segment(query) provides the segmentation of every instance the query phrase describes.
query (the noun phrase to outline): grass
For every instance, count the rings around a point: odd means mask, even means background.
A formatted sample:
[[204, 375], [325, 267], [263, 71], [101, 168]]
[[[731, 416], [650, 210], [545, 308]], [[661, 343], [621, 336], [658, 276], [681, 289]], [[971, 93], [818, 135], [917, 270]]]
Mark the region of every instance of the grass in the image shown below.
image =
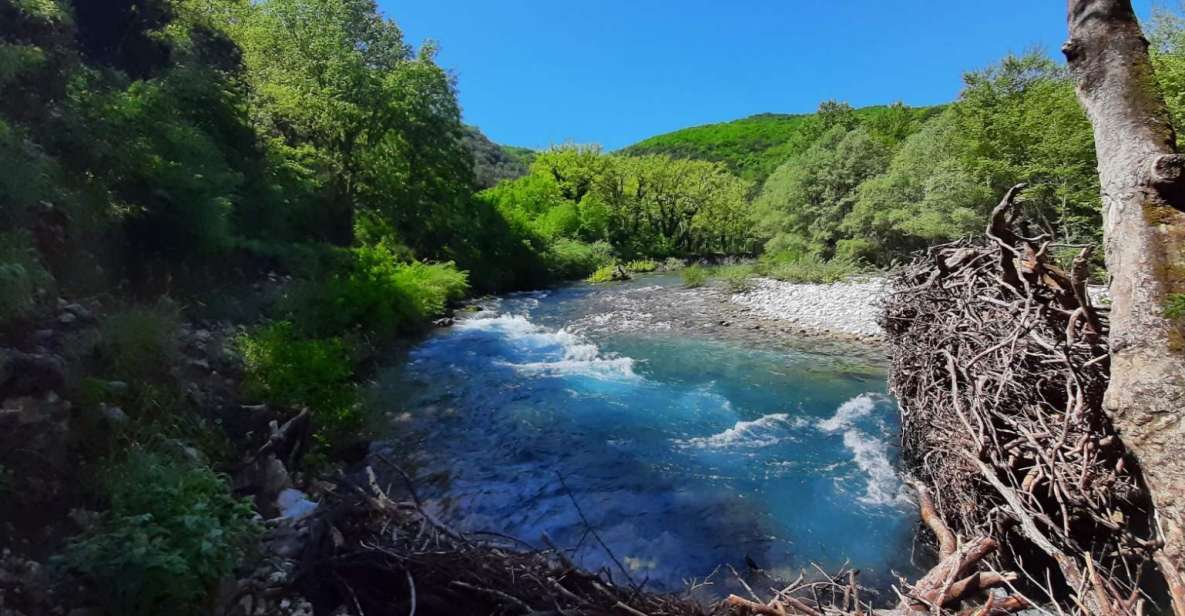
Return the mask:
[[1166, 302], [1164, 313], [1167, 318], [1174, 319], [1185, 318], [1185, 293], [1177, 293], [1168, 295]]
[[752, 285], [752, 278], [758, 274], [756, 265], [748, 264], [739, 264], [715, 268], [712, 272], [713, 277], [721, 279], [727, 289], [732, 293], [742, 293], [751, 289]]
[[807, 255], [794, 260], [781, 261], [774, 258], [763, 263], [765, 275], [778, 280], [794, 283], [806, 283], [825, 284], [837, 282], [868, 271], [864, 265], [854, 260], [839, 258], [827, 260], [811, 255]]
[[689, 288], [697, 288], [703, 286], [707, 281], [709, 277], [707, 270], [701, 266], [695, 265], [682, 268], [681, 275], [684, 287]]

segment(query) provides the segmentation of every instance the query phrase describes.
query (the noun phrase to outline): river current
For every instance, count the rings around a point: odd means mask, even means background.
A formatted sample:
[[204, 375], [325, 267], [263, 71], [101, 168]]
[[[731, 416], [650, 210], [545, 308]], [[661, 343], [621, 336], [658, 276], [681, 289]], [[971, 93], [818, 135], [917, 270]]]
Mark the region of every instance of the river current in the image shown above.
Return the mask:
[[895, 402], [887, 395], [883, 364], [842, 348], [735, 336], [727, 328], [693, 327], [663, 317], [694, 305], [695, 292], [680, 289], [672, 276], [652, 276], [621, 284], [576, 286], [487, 300], [481, 310], [426, 338], [382, 378], [379, 393], [391, 412], [390, 435], [380, 449], [415, 468], [421, 494], [438, 516], [461, 530], [504, 534], [540, 547], [545, 532], [557, 546], [577, 548], [575, 560], [592, 569], [607, 567], [620, 578], [619, 567], [589, 531], [590, 526], [635, 580], [670, 591], [723, 565], [755, 564], [775, 575], [788, 575], [814, 562], [831, 569], [846, 562], [886, 579], [891, 571], [910, 572], [916, 513], [897, 474], [899, 428]]

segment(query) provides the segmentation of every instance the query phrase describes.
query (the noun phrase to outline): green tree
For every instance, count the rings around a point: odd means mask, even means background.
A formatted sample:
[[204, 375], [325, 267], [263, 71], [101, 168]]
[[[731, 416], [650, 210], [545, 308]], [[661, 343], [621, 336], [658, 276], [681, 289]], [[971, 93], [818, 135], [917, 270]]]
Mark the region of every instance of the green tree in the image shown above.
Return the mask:
[[985, 211], [995, 196], [965, 168], [959, 158], [956, 118], [951, 110], [930, 122], [917, 133], [908, 138], [893, 158], [885, 173], [869, 179], [859, 187], [853, 209], [843, 221], [842, 228], [846, 236], [865, 239], [871, 243], [878, 259], [885, 260], [922, 248], [930, 242], [947, 240], [965, 235], [983, 226]]
[[1096, 241], [1100, 238], [1101, 220], [1092, 129], [1076, 99], [1073, 86], [1064, 68], [1039, 51], [1033, 51], [1020, 56], [1008, 55], [997, 65], [965, 75], [966, 87], [954, 108], [962, 162], [971, 173], [984, 181], [993, 194], [1000, 195], [1017, 182], [1029, 183], [1025, 205], [1029, 217], [1057, 235], [1059, 239], [1073, 241]]
[[333, 211], [326, 217], [326, 238], [342, 244], [352, 242], [355, 208], [364, 149], [380, 144], [398, 121], [399, 106], [389, 104], [393, 93], [390, 89], [400, 81], [391, 74], [403, 64], [413, 60], [414, 54], [394, 22], [381, 18], [373, 0], [268, 0], [248, 5], [240, 22], [229, 27], [243, 49], [250, 82], [260, 100], [252, 109], [263, 131], [281, 136], [288, 145], [307, 143], [315, 146], [319, 170]]
[[849, 130], [841, 123], [829, 128], [803, 155], [785, 163], [770, 176], [754, 206], [760, 232], [769, 240], [783, 233], [798, 238], [806, 244], [811, 252], [828, 257], [834, 255], [838, 240], [843, 239], [841, 224], [856, 202], [857, 188], [866, 180], [882, 172], [888, 164], [890, 152], [863, 127]]

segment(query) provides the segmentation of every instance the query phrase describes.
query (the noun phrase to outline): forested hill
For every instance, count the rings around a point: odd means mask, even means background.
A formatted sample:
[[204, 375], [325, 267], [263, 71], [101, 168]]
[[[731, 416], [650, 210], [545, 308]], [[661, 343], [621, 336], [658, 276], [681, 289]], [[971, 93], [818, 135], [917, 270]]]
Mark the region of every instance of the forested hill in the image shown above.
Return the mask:
[[[628, 155], [665, 154], [673, 157], [722, 162], [735, 173], [760, 185], [781, 163], [805, 150], [821, 133], [827, 122], [827, 115], [838, 111], [841, 105], [824, 103], [818, 112], [809, 114], [786, 114], [764, 113], [737, 120], [691, 127], [651, 137], [623, 149], [620, 153]], [[942, 111], [942, 106], [911, 108], [896, 104], [865, 107], [855, 110], [855, 117], [864, 126], [900, 124], [900, 130], [911, 131]]]
[[466, 126], [463, 142], [472, 154], [474, 161], [474, 174], [477, 185], [482, 188], [489, 188], [506, 179], [512, 180], [527, 174], [529, 166], [536, 156], [536, 152], [528, 148], [502, 145], [491, 141], [477, 126]]

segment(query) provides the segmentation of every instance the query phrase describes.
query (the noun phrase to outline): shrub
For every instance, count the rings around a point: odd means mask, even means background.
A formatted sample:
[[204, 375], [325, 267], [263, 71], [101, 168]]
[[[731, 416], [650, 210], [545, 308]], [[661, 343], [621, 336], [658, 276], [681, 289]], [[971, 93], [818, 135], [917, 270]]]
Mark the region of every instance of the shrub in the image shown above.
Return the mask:
[[355, 249], [343, 271], [330, 276], [323, 281], [310, 281], [296, 293], [291, 307], [297, 322], [306, 332], [318, 335], [335, 335], [358, 328], [383, 335], [414, 331], [424, 326], [430, 319], [443, 313], [448, 303], [463, 297], [468, 288], [467, 273], [457, 270], [453, 263], [427, 264], [419, 262], [399, 263], [392, 252], [383, 244]]
[[41, 263], [28, 235], [20, 232], [0, 233], [0, 325], [13, 320], [29, 316], [54, 285], [53, 278]]
[[689, 288], [695, 288], [703, 286], [708, 279], [708, 275], [705, 269], [697, 265], [694, 265], [683, 268], [681, 274], [684, 287]]
[[550, 246], [544, 256], [548, 271], [554, 279], [565, 280], [583, 278], [589, 276], [599, 268], [611, 264], [614, 260], [612, 247], [606, 242], [600, 241], [591, 243], [587, 243], [569, 239], [559, 239]]
[[324, 445], [332, 445], [338, 438], [360, 429], [364, 422], [364, 414], [353, 382], [355, 361], [350, 347], [340, 338], [303, 338], [297, 334], [292, 322], [276, 322], [238, 339], [245, 366], [245, 390], [249, 396], [273, 404], [292, 407], [309, 407], [317, 426], [318, 441]]
[[628, 262], [625, 266], [626, 270], [632, 273], [645, 273], [657, 271], [659, 264], [652, 260], [647, 259], [645, 260], [636, 260]]
[[832, 283], [840, 281], [864, 271], [863, 265], [850, 259], [838, 258], [826, 260], [813, 255], [809, 255], [792, 261], [780, 262], [774, 262], [768, 265], [768, 275], [779, 280], [795, 283]]
[[177, 334], [181, 318], [176, 307], [165, 301], [153, 306], [134, 306], [111, 314], [102, 320], [99, 326], [100, 334], [99, 352], [105, 376], [132, 383], [159, 382], [166, 380], [178, 354]]
[[394, 287], [402, 290], [408, 297], [412, 305], [411, 319], [417, 322], [422, 322], [441, 315], [447, 307], [448, 303], [463, 298], [468, 288], [467, 273], [457, 270], [453, 263], [429, 264], [414, 261], [410, 263], [397, 265], [391, 273], [391, 281]]
[[207, 467], [192, 467], [160, 454], [134, 449], [126, 459], [106, 471], [102, 484], [111, 506], [94, 529], [73, 541], [64, 555], [64, 564], [89, 580], [111, 614], [197, 614], [208, 611], [208, 601], [218, 582], [232, 572], [234, 567], [245, 555], [257, 530], [249, 503], [234, 497], [226, 481]]

